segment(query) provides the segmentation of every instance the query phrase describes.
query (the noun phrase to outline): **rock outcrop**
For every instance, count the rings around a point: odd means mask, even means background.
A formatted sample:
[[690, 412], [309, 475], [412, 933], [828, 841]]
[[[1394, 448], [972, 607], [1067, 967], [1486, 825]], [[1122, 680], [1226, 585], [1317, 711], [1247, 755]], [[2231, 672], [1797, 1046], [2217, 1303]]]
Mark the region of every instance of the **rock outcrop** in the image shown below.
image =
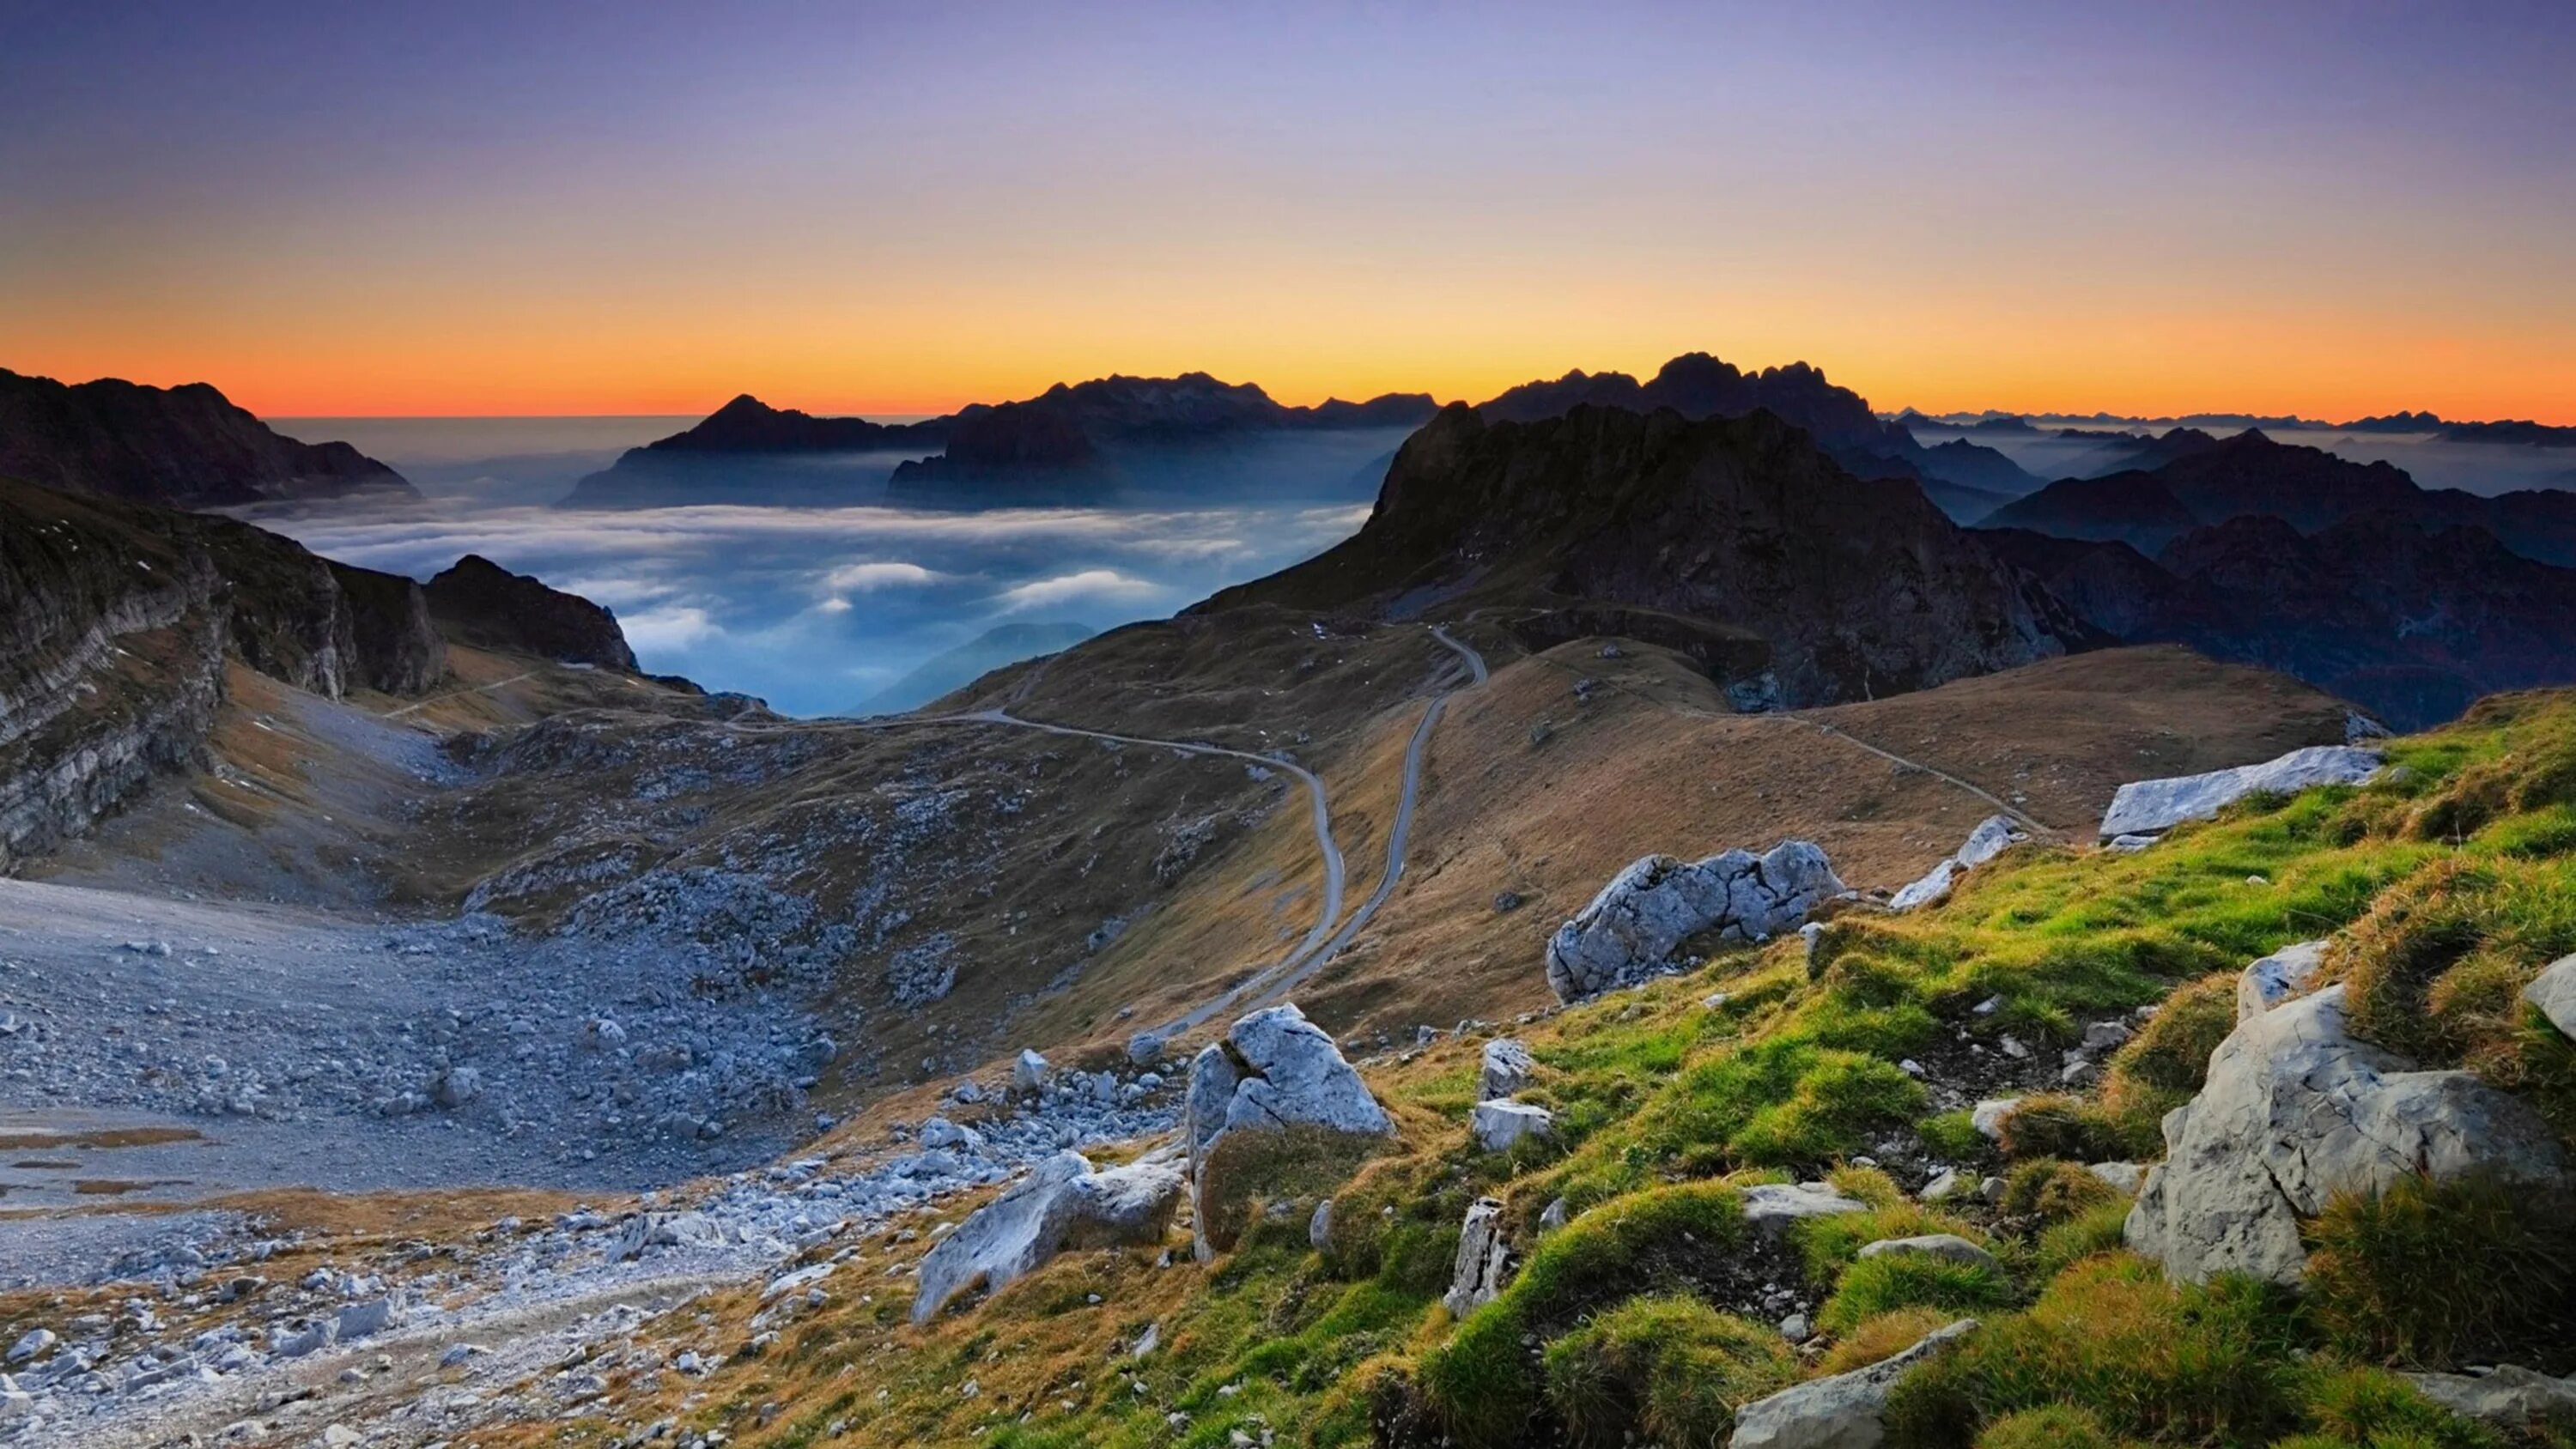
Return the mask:
[[197, 763], [221, 701], [227, 651], [263, 673], [334, 698], [352, 686], [416, 693], [445, 673], [444, 648], [425, 625], [418, 586], [405, 579], [328, 563], [287, 539], [229, 519], [65, 493], [0, 479], [0, 870], [82, 831], [153, 778]]
[[1886, 695], [2049, 658], [2098, 638], [2044, 591], [1951, 522], [1910, 481], [1853, 477], [1819, 449], [1814, 438], [1769, 413], [1691, 421], [1670, 410], [1645, 414], [1588, 406], [1534, 422], [1493, 422], [1457, 405], [1414, 434], [1396, 455], [1369, 520], [1356, 536], [1293, 569], [1219, 593], [1197, 608], [1209, 612], [1255, 604], [1404, 616], [1422, 609], [1632, 607], [1725, 624], [1763, 641], [1780, 702], [1807, 705]]
[[561, 661], [636, 672], [638, 664], [611, 610], [587, 599], [552, 588], [532, 577], [513, 573], [478, 555], [468, 554], [425, 586], [429, 615], [453, 639], [474, 646], [509, 650]]
[[1210, 1235], [1209, 1205], [1229, 1196], [1232, 1185], [1215, 1183], [1217, 1153], [1230, 1137], [1305, 1129], [1330, 1137], [1376, 1139], [1392, 1135], [1395, 1124], [1326, 1032], [1312, 1024], [1292, 1003], [1252, 1012], [1234, 1023], [1223, 1041], [1203, 1049], [1193, 1061], [1184, 1100], [1182, 1128], [1195, 1204], [1198, 1253], [1205, 1258], [1219, 1245]]
[[1478, 1094], [1479, 1101], [1512, 1097], [1530, 1083], [1535, 1074], [1535, 1060], [1526, 1045], [1513, 1038], [1496, 1038], [1487, 1042], [1481, 1051]]
[[2156, 836], [2188, 821], [2210, 818], [2235, 801], [2259, 792], [2290, 794], [2318, 786], [2361, 783], [2378, 769], [2385, 758], [2376, 750], [2350, 746], [2314, 746], [2290, 752], [2271, 761], [2195, 775], [2129, 782], [2118, 788], [2097, 832], [2104, 841], [2126, 836]]
[[109, 378], [73, 385], [0, 369], [0, 475], [67, 492], [185, 508], [217, 507], [372, 490], [396, 496], [417, 496], [400, 474], [342, 442], [312, 445], [279, 435], [204, 382], [164, 389]]
[[1885, 1439], [1883, 1413], [1892, 1388], [1905, 1374], [1978, 1329], [1977, 1320], [1957, 1320], [1927, 1336], [1903, 1352], [1866, 1367], [1804, 1382], [1739, 1408], [1728, 1449], [1873, 1449]]
[[1944, 859], [1923, 876], [1898, 891], [1889, 899], [1890, 908], [1899, 911], [1913, 910], [1946, 898], [1961, 874], [1987, 862], [2006, 849], [2029, 838], [2008, 816], [1994, 815], [1981, 822], [1953, 855]]
[[953, 1298], [975, 1287], [997, 1288], [1029, 1273], [1063, 1251], [1089, 1247], [1149, 1245], [1162, 1239], [1185, 1186], [1181, 1170], [1168, 1162], [1147, 1159], [1119, 1168], [1097, 1171], [1081, 1154], [1068, 1151], [1043, 1161], [1026, 1179], [971, 1215], [922, 1258], [912, 1321], [925, 1322]]
[[2298, 1226], [2340, 1192], [2378, 1193], [2410, 1173], [2448, 1179], [2475, 1172], [2536, 1185], [2562, 1182], [2566, 1167], [2553, 1133], [2529, 1106], [2462, 1071], [2427, 1071], [2347, 1034], [2344, 985], [2339, 984], [2247, 1017], [2213, 1054], [2202, 1093], [2164, 1119], [2167, 1160], [2149, 1173], [2126, 1222], [2126, 1242], [2179, 1280], [2200, 1281], [2227, 1271], [2284, 1283], [2297, 1282], [2307, 1261]]
[[2489, 1423], [2521, 1436], [2553, 1421], [2562, 1423], [2576, 1418], [2576, 1377], [2558, 1378], [2506, 1363], [2481, 1374], [2445, 1373], [2409, 1373], [2404, 1377], [2427, 1398], [2450, 1412]]
[[1453, 1317], [1462, 1317], [1497, 1296], [1508, 1283], [1517, 1261], [1504, 1231], [1502, 1201], [1487, 1196], [1472, 1203], [1466, 1213], [1453, 1266], [1452, 1282], [1442, 1301]]
[[1819, 905], [1847, 892], [1819, 846], [1792, 839], [1759, 856], [1741, 849], [1689, 863], [1664, 855], [1645, 856], [1625, 869], [1553, 935], [1546, 952], [1547, 981], [1561, 1001], [1574, 1001], [1641, 980], [1669, 966], [1675, 950], [1699, 936], [1730, 944], [1763, 941], [1796, 927]]
[[1526, 1139], [1546, 1139], [1554, 1134], [1554, 1115], [1544, 1107], [1502, 1099], [1479, 1101], [1471, 1110], [1471, 1134], [1481, 1149], [1490, 1152], [1504, 1151]]
[[2542, 970], [2521, 992], [2521, 999], [2539, 1012], [2563, 1035], [2576, 1039], [2576, 954], [2558, 959]]

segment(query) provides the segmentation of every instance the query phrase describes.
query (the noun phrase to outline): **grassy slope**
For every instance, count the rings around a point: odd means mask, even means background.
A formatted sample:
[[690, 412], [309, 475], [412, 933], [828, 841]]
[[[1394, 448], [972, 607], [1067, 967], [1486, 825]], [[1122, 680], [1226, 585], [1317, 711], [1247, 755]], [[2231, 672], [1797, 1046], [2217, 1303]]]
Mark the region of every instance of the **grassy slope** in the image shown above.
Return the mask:
[[[2028, 847], [1977, 874], [1948, 906], [1903, 919], [1846, 916], [1833, 923], [1812, 973], [1789, 941], [1524, 1026], [1566, 1133], [1558, 1150], [1476, 1155], [1463, 1131], [1478, 1042], [1460, 1039], [1367, 1066], [1403, 1126], [1402, 1146], [1337, 1191], [1330, 1247], [1309, 1249], [1303, 1197], [1206, 1268], [1137, 1251], [1074, 1253], [990, 1299], [911, 1329], [904, 1269], [927, 1241], [871, 1240], [836, 1279], [832, 1300], [701, 1383], [651, 1386], [620, 1417], [726, 1427], [735, 1443], [908, 1442], [1013, 1445], [1225, 1445], [1235, 1431], [1325, 1444], [1444, 1429], [1466, 1442], [1723, 1441], [1732, 1406], [1791, 1378], [1871, 1362], [1963, 1311], [1986, 1319], [1984, 1334], [1901, 1389], [1893, 1424], [1900, 1444], [2268, 1443], [2473, 1446], [2495, 1437], [2432, 1411], [2381, 1366], [2503, 1359], [2568, 1370], [2565, 1214], [2544, 1205], [2419, 1201], [2337, 1205], [2318, 1226], [2319, 1280], [2303, 1304], [2241, 1282], [2180, 1289], [2116, 1247], [2125, 1202], [2049, 1153], [2108, 1158], [2153, 1146], [2155, 1117], [2195, 1087], [2201, 1062], [2232, 1020], [2225, 985], [2244, 961], [2291, 941], [2340, 932], [2329, 968], [2353, 984], [2357, 1018], [2437, 1063], [2465, 1066], [2536, 1101], [2564, 1134], [2576, 1130], [2576, 1049], [2511, 1000], [2521, 981], [2576, 945], [2576, 694], [2493, 700], [2457, 727], [2394, 743], [2391, 779], [2253, 803], [2136, 856]], [[2084, 1025], [2173, 997], [2093, 1090], [2040, 1111], [1995, 1154], [1892, 1063], [1907, 1055], [2015, 1032], [2048, 1062]], [[1525, 1245], [1541, 1205], [1562, 1194], [1577, 1216], [1541, 1239], [1505, 1297], [1454, 1324], [1438, 1305], [1463, 1207], [1486, 1192], [1502, 1197]], [[1734, 1188], [1754, 1176], [1824, 1172], [1881, 1207], [1767, 1250], [1745, 1242]], [[1802, 1280], [1829, 1335], [1796, 1358], [1717, 1310], [1745, 1307], [1744, 1264]], [[1847, 1161], [1892, 1141], [1916, 1178], [1930, 1157], [2010, 1175], [2004, 1202], [1949, 1211], [1912, 1203], [1885, 1174]], [[1870, 1238], [1942, 1230], [1992, 1245], [2000, 1272], [1853, 1259]], [[2426, 1308], [2405, 1273], [2405, 1213], [2423, 1242], [2487, 1272], [2453, 1275], [2461, 1298]], [[748, 1292], [715, 1304], [684, 1346], [734, 1350], [756, 1305]], [[614, 1422], [480, 1436], [484, 1442], [602, 1442]], [[1151, 1324], [1161, 1344], [1142, 1359], [1125, 1350]]]

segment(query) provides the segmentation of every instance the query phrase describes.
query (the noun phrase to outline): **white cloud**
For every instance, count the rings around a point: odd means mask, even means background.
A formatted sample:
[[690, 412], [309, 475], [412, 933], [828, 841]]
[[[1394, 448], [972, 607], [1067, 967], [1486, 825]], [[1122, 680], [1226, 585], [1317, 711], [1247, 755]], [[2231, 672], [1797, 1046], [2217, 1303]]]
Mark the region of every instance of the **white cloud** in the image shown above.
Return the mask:
[[815, 612], [831, 615], [843, 614], [851, 611], [853, 606], [847, 598], [836, 595], [826, 598], [813, 607]]
[[1163, 592], [1163, 586], [1107, 568], [1096, 568], [1034, 580], [1005, 590], [995, 597], [1006, 613], [1066, 603], [1075, 600], [1130, 602], [1151, 598]]
[[642, 612], [620, 619], [620, 624], [630, 644], [639, 651], [686, 648], [721, 634], [723, 630], [711, 618], [705, 609], [695, 606], [675, 605]]
[[824, 576], [821, 587], [832, 593], [867, 592], [883, 588], [919, 586], [940, 582], [949, 577], [917, 564], [906, 562], [867, 562], [838, 566]]

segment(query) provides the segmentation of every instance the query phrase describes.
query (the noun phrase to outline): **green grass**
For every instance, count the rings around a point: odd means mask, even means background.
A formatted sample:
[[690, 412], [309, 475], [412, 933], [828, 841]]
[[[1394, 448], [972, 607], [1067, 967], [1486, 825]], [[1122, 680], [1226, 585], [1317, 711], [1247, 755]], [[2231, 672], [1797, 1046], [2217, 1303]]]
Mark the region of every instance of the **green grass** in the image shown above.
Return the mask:
[[1774, 1328], [1719, 1313], [1689, 1295], [1635, 1297], [1551, 1343], [1543, 1356], [1547, 1399], [1570, 1442], [1593, 1449], [1609, 1449], [1640, 1441], [1684, 1449], [1722, 1449], [1732, 1432], [1736, 1408], [1795, 1381], [1797, 1362]]
[[[2128, 1203], [2078, 1164], [2161, 1156], [2160, 1117], [2200, 1088], [2209, 1054], [2234, 1026], [2234, 981], [2246, 962], [2296, 940], [2337, 937], [2327, 968], [2349, 984], [2357, 1030], [2430, 1066], [2464, 1068], [2531, 1103], [2576, 1147], [2576, 1045], [2515, 999], [2534, 971], [2576, 947], [2576, 693], [2490, 701], [2457, 726], [2389, 744], [2401, 773], [2366, 785], [2249, 802], [2134, 855], [2026, 847], [1969, 876], [1944, 906], [1901, 917], [1839, 916], [1809, 966], [1794, 939], [1724, 954], [1701, 971], [1563, 1013], [1525, 1031], [1542, 1070], [1528, 1096], [1557, 1112], [1560, 1144], [1542, 1156], [1489, 1157], [1464, 1143], [1472, 1055], [1377, 1083], [1408, 1123], [1408, 1141], [1378, 1160], [1248, 1161], [1218, 1207], [1246, 1232], [1175, 1308], [1156, 1309], [1166, 1347], [1134, 1367], [1068, 1356], [1028, 1423], [995, 1412], [979, 1442], [998, 1445], [1223, 1445], [1237, 1429], [1285, 1442], [1354, 1445], [1387, 1438], [1498, 1446], [1556, 1433], [1578, 1444], [1724, 1444], [1740, 1403], [1790, 1380], [1885, 1359], [1950, 1317], [1977, 1316], [1984, 1328], [1899, 1386], [1888, 1414], [1893, 1449], [2129, 1449], [2129, 1445], [2501, 1449], [2494, 1436], [2444, 1414], [2379, 1366], [2455, 1363], [2470, 1355], [2576, 1370], [2569, 1245], [2549, 1230], [2576, 1214], [2535, 1196], [2405, 1184], [2378, 1199], [2339, 1200], [2310, 1228], [2314, 1270], [2305, 1298], [2240, 1280], [2178, 1286], [2121, 1247]], [[1999, 1150], [1894, 1065], [1965, 1032], [1987, 1044], [2004, 1031], [2047, 1053], [2112, 1017], [2137, 1027], [2092, 1088], [2027, 1101]], [[1069, 1281], [1007, 1290], [976, 1311], [1008, 1330], [994, 1342], [901, 1341], [851, 1361], [871, 1433], [954, 1422], [954, 1384], [980, 1367], [989, 1386], [1035, 1330], [1101, 1312]], [[1500, 1298], [1453, 1323], [1439, 1306], [1468, 1202], [1497, 1195], [1527, 1262]], [[1848, 1157], [1910, 1133], [1930, 1158], [2008, 1176], [2004, 1202], [1921, 1205]], [[1767, 1325], [1730, 1317], [1709, 1296], [1757, 1266], [1822, 1298], [1823, 1354], [1800, 1361]], [[1750, 1242], [1734, 1184], [1821, 1176], [1871, 1210], [1803, 1223], [1777, 1248]], [[1980, 1242], [2001, 1266], [1973, 1268], [1916, 1255], [1856, 1256], [1872, 1240], [1941, 1232]], [[1303, 1217], [1269, 1223], [1263, 1203], [1326, 1190], [1336, 1199], [1331, 1242], [1310, 1251]], [[1576, 1216], [1540, 1237], [1537, 1210], [1562, 1194]]]

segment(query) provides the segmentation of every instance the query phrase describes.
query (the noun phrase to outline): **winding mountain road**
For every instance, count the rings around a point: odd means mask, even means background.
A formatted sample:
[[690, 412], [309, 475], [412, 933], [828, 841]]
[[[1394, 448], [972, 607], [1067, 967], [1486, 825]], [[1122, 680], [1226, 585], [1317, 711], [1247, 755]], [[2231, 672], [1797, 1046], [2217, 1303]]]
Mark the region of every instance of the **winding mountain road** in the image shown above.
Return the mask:
[[[1311, 823], [1325, 871], [1325, 887], [1316, 923], [1287, 955], [1190, 1011], [1149, 1030], [1166, 1037], [1195, 1028], [1237, 1005], [1249, 1009], [1274, 1002], [1311, 976], [1355, 938], [1400, 884], [1429, 740], [1451, 697], [1462, 689], [1484, 684], [1491, 675], [1482, 654], [1436, 625], [1430, 636], [1458, 659], [1435, 680], [1445, 686], [1429, 701], [1407, 744], [1396, 812], [1389, 829], [1387, 862], [1375, 889], [1345, 921], [1342, 916], [1346, 886], [1346, 862], [1332, 832], [1329, 798], [1322, 780], [1309, 769], [1278, 757], [1199, 742], [1149, 738], [1028, 719], [1009, 713], [1007, 705], [961, 714], [849, 721], [857, 728], [884, 729], [923, 725], [1010, 727], [1204, 756], [1230, 757], [1290, 773], [1306, 788]], [[1462, 666], [1466, 678], [1451, 683]], [[1010, 699], [1014, 704], [1025, 694], [1025, 687]]]

